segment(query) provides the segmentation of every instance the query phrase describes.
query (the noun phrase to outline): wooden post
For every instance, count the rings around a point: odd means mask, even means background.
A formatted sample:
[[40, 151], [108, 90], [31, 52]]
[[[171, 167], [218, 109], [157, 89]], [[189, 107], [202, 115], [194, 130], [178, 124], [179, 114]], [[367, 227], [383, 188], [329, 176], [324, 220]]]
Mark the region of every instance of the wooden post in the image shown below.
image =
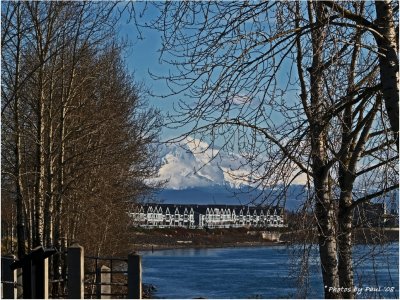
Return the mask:
[[17, 288], [15, 284], [12, 284], [17, 282], [17, 270], [12, 270], [10, 266], [15, 260], [15, 256], [13, 255], [9, 255], [11, 256], [2, 256], [1, 261], [1, 277], [2, 281], [6, 281], [8, 283], [2, 283], [1, 286], [1, 298], [4, 299], [17, 299]]
[[128, 255], [128, 299], [142, 299], [142, 272], [141, 259], [140, 255], [136, 254], [137, 253], [133, 253]]
[[17, 298], [21, 299], [23, 296], [23, 275], [22, 268], [18, 268], [17, 270], [16, 268], [17, 274]]
[[100, 272], [101, 292], [101, 299], [111, 299], [111, 272], [111, 268], [108, 267], [104, 265], [101, 268]]
[[84, 248], [76, 243], [71, 246], [68, 249], [67, 263], [68, 269], [68, 299], [84, 299]]

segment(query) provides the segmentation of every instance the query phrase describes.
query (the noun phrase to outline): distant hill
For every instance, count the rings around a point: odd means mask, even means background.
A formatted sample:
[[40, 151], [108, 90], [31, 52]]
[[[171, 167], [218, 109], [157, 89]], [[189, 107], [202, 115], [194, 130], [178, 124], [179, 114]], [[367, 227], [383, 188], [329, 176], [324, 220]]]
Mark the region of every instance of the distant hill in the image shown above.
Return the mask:
[[275, 197], [273, 192], [268, 198], [267, 195], [271, 193], [268, 191], [263, 193], [258, 190], [251, 190], [245, 191], [234, 188], [219, 186], [201, 187], [197, 187], [178, 190], [168, 189], [164, 189], [157, 194], [157, 198], [160, 202], [168, 204], [215, 204], [238, 205], [258, 204], [267, 205], [280, 205], [291, 211], [295, 210], [303, 203], [304, 195], [304, 186], [299, 185], [295, 185], [290, 187], [286, 195], [286, 202], [284, 197]]

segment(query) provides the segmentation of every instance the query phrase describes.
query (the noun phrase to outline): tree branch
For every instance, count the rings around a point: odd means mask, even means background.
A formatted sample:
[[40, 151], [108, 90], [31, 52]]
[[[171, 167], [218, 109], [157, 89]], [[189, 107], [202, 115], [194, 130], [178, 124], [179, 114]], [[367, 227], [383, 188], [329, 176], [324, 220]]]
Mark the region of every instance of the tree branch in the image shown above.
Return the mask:
[[327, 6], [338, 13], [343, 17], [355, 22], [375, 31], [377, 31], [377, 29], [375, 25], [360, 15], [352, 13], [352, 12], [339, 5], [337, 1], [329, 0], [322, 1], [323, 5]]
[[365, 169], [357, 173], [356, 172], [356, 177], [357, 177], [368, 172], [380, 167], [383, 166], [387, 165], [390, 162], [398, 160], [398, 157], [396, 156], [389, 159], [383, 161], [375, 165]]
[[[242, 126], [248, 128], [258, 131], [263, 134], [265, 138], [266, 138], [275, 144], [284, 154], [286, 156], [290, 159], [305, 173], [309, 176], [313, 176], [307, 168], [290, 153], [288, 149], [284, 146], [264, 128], [259, 127], [252, 124], [235, 119], [236, 120], [228, 120], [223, 123], [225, 124], [229, 124], [238, 126]], [[297, 139], [301, 140], [307, 134], [307, 130]]]
[[372, 194], [365, 196], [354, 201], [349, 207], [350, 210], [354, 209], [356, 207], [361, 204], [366, 202], [372, 199], [376, 198], [385, 194], [393, 190], [395, 190], [399, 188], [399, 184], [394, 184], [396, 185], [391, 186]]

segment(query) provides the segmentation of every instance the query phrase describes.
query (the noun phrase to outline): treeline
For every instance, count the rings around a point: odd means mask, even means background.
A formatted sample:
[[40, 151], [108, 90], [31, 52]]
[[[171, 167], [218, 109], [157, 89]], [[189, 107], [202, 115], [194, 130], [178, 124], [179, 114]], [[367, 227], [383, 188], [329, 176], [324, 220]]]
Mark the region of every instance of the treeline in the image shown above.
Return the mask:
[[31, 249], [39, 245], [46, 247], [54, 246], [59, 250], [74, 242], [78, 242], [85, 247], [85, 251], [94, 255], [111, 255], [120, 249], [121, 243], [126, 243], [127, 207], [131, 201], [143, 196], [153, 188], [144, 181], [157, 173], [156, 145], [160, 120], [159, 112], [147, 106], [142, 95], [142, 90], [125, 68], [122, 56], [122, 45], [115, 37], [115, 25], [118, 17], [114, 12], [115, 4], [108, 2], [2, 2], [2, 161], [2, 253], [16, 253], [21, 258]]

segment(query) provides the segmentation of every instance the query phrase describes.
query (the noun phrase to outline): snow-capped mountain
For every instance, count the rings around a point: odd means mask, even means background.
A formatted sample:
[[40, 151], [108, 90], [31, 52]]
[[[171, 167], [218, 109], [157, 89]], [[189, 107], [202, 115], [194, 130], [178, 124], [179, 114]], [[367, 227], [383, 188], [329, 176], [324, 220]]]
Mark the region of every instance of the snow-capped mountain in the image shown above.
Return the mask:
[[[158, 200], [165, 203], [178, 204], [232, 204], [236, 205], [259, 204], [277, 205], [284, 206], [290, 210], [296, 210], [304, 202], [307, 193], [305, 184], [306, 180], [301, 177], [285, 190], [282, 186], [267, 187], [262, 191], [253, 186], [250, 169], [245, 163], [245, 159], [236, 153], [224, 153], [218, 149], [212, 148], [208, 144], [192, 138], [189, 138], [179, 143], [173, 144], [166, 144], [162, 146], [160, 155], [162, 163], [157, 180], [168, 181], [164, 187], [157, 195]], [[386, 203], [390, 204], [390, 198]]]
[[183, 204], [226, 204], [245, 205], [256, 202], [260, 203], [264, 200], [264, 204], [284, 205], [288, 208], [295, 209], [302, 202], [303, 196], [304, 185], [295, 185], [291, 186], [283, 198], [279, 192], [279, 187], [273, 190], [266, 189], [265, 191], [257, 190], [252, 184], [249, 167], [244, 164], [245, 159], [236, 153], [223, 153], [203, 142], [190, 138], [180, 143], [163, 145], [160, 154], [162, 161], [162, 165], [157, 180], [166, 180], [167, 182], [163, 190], [157, 194], [157, 198], [164, 203]]
[[[190, 138], [180, 143], [164, 145], [161, 153], [162, 159], [162, 166], [159, 172], [159, 179], [163, 180], [167, 180], [166, 188], [170, 189], [179, 190], [198, 187], [223, 186], [234, 188], [238, 188], [242, 186], [249, 185], [250, 179], [247, 175], [249, 170], [243, 165], [244, 159], [238, 155], [233, 153], [227, 154], [220, 153], [218, 149], [211, 148], [208, 144]], [[238, 178], [237, 175], [244, 175]]]

